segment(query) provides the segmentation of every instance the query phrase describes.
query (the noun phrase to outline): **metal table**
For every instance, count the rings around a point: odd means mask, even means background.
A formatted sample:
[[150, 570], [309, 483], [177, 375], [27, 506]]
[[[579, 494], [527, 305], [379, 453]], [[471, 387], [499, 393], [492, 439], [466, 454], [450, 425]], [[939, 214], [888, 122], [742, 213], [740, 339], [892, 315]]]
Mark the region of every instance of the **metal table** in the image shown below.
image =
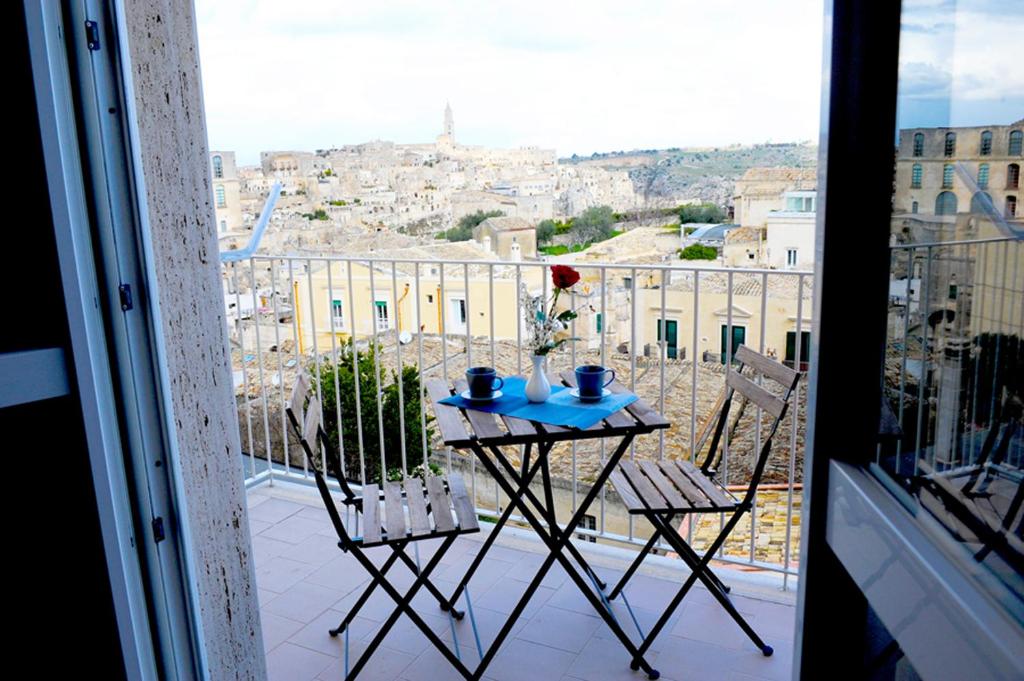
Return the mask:
[[[656, 679], [661, 675], [642, 658], [613, 615], [603, 592], [605, 585], [570, 540], [586, 513], [635, 437], [669, 427], [669, 421], [641, 399], [585, 430], [567, 428], [442, 404], [441, 400], [466, 389], [464, 379], [450, 385], [441, 379], [429, 379], [424, 384], [431, 399], [440, 433], [447, 447], [470, 450], [511, 500], [449, 601], [455, 603], [514, 510], [518, 511], [547, 547], [549, 553], [488, 650], [483, 655], [473, 678], [480, 678], [551, 567], [557, 560], [630, 655], [632, 669], [644, 669], [650, 679]], [[548, 458], [551, 450], [556, 443], [621, 437], [604, 464], [596, 480], [566, 524], [560, 525], [556, 517]], [[522, 465], [517, 469], [501, 449], [507, 446], [523, 446]], [[565, 372], [551, 381], [575, 388], [574, 372]], [[543, 500], [528, 487], [539, 471], [542, 480]], [[608, 388], [614, 392], [626, 392], [625, 388], [615, 382]]]

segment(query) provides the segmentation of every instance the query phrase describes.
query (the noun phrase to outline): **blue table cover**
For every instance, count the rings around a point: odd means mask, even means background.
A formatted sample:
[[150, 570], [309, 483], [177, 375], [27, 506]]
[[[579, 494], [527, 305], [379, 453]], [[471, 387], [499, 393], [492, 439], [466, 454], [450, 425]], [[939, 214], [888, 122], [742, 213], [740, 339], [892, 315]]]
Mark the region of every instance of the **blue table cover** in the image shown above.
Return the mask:
[[465, 409], [474, 409], [483, 412], [501, 414], [558, 426], [586, 429], [637, 400], [637, 396], [632, 393], [614, 393], [596, 402], [583, 402], [571, 395], [568, 387], [552, 385], [552, 394], [545, 403], [530, 403], [525, 396], [526, 379], [519, 377], [507, 377], [501, 390], [503, 395], [494, 401], [481, 403], [468, 400], [456, 395], [443, 399], [441, 403]]

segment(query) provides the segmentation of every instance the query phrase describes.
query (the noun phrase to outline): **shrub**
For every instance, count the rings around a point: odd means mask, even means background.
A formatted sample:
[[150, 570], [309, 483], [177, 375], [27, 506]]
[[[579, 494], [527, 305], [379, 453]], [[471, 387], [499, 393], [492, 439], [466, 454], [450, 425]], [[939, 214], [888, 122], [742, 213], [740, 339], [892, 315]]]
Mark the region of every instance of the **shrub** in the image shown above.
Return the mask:
[[[356, 383], [353, 368], [353, 352], [358, 366], [359, 388], [359, 405], [361, 414], [363, 457], [366, 482], [379, 482], [381, 478], [381, 438], [380, 421], [383, 421], [384, 463], [390, 477], [394, 468], [401, 472], [402, 460], [398, 372], [381, 370], [381, 409], [382, 419], [378, 421], [375, 348], [357, 352], [350, 340], [339, 348], [337, 365], [329, 361], [321, 363], [319, 386], [323, 408], [323, 426], [329, 440], [337, 450], [338, 436], [338, 395], [340, 399], [345, 468], [348, 479], [360, 482], [361, 467], [359, 426], [356, 409]], [[407, 471], [411, 473], [424, 464], [423, 433], [420, 417], [420, 388], [419, 373], [415, 366], [405, 365], [402, 369], [402, 395], [404, 403], [404, 416]], [[427, 425], [426, 440], [430, 441], [433, 432]], [[433, 417], [427, 415], [427, 423], [433, 422]], [[337, 372], [337, 391], [334, 385]]]
[[693, 244], [678, 251], [680, 259], [689, 260], [715, 260], [719, 256], [716, 248], [699, 244]]

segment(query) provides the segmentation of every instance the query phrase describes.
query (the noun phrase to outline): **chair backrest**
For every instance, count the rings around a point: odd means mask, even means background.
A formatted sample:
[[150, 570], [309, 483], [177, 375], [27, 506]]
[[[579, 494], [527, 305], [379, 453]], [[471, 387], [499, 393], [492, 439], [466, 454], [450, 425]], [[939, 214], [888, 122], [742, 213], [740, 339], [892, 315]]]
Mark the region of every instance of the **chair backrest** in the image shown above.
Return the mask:
[[[726, 366], [726, 383], [728, 390], [720, 412], [716, 428], [709, 451], [701, 467], [705, 474], [712, 473], [719, 447], [724, 430], [727, 426], [734, 395], [738, 392], [752, 404], [774, 417], [771, 427], [765, 436], [753, 470], [746, 500], [749, 504], [763, 474], [771, 448], [773, 438], [789, 407], [793, 393], [801, 377], [801, 373], [754, 351], [741, 344], [735, 352], [735, 362]], [[747, 366], [753, 373], [774, 381], [783, 387], [784, 393], [781, 398], [742, 373]]]
[[297, 437], [302, 438], [302, 428], [304, 421], [304, 407], [306, 399], [310, 390], [310, 381], [308, 375], [305, 371], [300, 370], [297, 375], [294, 383], [288, 405], [286, 408], [286, 414]]
[[321, 423], [321, 409], [319, 399], [315, 396], [311, 396], [300, 436], [300, 441], [310, 468], [313, 472], [316, 484], [328, 513], [341, 541], [348, 542], [349, 537], [345, 529], [336, 505], [328, 487], [316, 453], [321, 439], [322, 430]]

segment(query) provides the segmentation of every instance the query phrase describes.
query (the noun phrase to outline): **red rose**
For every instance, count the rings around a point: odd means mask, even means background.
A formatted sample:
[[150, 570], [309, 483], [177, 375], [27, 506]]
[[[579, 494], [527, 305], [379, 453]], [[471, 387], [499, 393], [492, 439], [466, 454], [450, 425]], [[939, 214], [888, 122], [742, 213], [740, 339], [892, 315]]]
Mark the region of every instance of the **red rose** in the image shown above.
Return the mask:
[[564, 290], [569, 288], [579, 281], [580, 275], [577, 271], [570, 267], [565, 265], [555, 265], [551, 267], [552, 282], [555, 288]]

